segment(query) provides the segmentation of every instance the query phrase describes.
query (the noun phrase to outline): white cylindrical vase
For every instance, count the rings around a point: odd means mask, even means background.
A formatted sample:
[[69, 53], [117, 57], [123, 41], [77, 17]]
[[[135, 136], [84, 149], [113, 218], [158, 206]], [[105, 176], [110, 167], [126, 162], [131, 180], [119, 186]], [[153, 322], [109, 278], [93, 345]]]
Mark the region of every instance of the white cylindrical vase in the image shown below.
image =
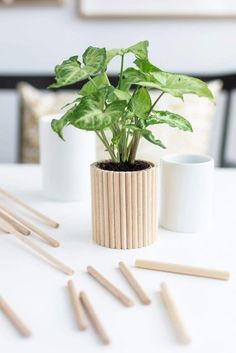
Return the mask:
[[176, 232], [193, 233], [201, 231], [208, 228], [211, 222], [213, 189], [213, 179], [214, 161], [210, 156], [202, 155], [183, 155], [172, 155], [166, 156], [161, 159], [161, 183], [160, 187], [161, 191], [160, 224], [165, 228]]
[[52, 118], [59, 119], [61, 116], [49, 115], [41, 118], [39, 126], [40, 136], [40, 158], [42, 173], [42, 178], [43, 190], [46, 197], [58, 201], [79, 201], [88, 200], [90, 197], [90, 164], [96, 159], [96, 141], [95, 136], [93, 133], [77, 129], [72, 126], [66, 126], [63, 131], [64, 141], [52, 130], [51, 125]]

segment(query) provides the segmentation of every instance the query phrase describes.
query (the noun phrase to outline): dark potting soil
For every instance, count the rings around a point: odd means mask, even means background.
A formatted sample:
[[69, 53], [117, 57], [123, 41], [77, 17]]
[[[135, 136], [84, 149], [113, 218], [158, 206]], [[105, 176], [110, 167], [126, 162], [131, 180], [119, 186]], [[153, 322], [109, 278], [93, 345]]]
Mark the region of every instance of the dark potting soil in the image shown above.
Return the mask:
[[117, 172], [123, 172], [121, 171], [128, 172], [138, 171], [150, 168], [152, 165], [151, 163], [144, 161], [138, 160], [133, 163], [124, 162], [116, 163], [110, 161], [98, 162], [97, 165], [98, 168], [105, 170]]

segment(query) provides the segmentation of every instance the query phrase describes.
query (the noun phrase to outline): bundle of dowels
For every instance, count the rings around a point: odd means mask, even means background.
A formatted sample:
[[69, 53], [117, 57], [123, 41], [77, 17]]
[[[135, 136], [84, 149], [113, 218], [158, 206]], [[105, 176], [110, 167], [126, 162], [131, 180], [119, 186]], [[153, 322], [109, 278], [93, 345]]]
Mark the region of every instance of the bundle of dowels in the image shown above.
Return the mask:
[[[74, 271], [58, 259], [46, 251], [38, 245], [32, 240], [27, 237], [32, 234], [37, 236], [48, 244], [54, 247], [58, 247], [60, 244], [58, 241], [47, 234], [41, 229], [19, 215], [14, 211], [2, 204], [0, 204], [0, 227], [3, 232], [12, 234], [23, 243], [32, 251], [35, 253], [48, 263], [55, 267], [61, 271], [68, 275], [72, 275]], [[12, 201], [19, 206], [23, 208], [35, 216], [41, 221], [52, 227], [56, 228], [60, 227], [58, 223], [40, 212], [8, 192], [0, 188], [0, 194]]]

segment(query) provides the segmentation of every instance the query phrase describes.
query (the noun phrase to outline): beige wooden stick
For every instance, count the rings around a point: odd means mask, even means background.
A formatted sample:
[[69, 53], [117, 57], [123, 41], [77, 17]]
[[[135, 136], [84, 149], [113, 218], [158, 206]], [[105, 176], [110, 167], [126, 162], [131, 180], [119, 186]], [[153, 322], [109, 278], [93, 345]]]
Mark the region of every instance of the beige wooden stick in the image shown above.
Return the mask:
[[136, 260], [135, 265], [136, 267], [145, 269], [161, 271], [165, 272], [169, 272], [187, 275], [197, 276], [210, 278], [222, 280], [229, 280], [230, 276], [230, 273], [226, 271], [211, 269], [191, 266], [185, 265], [176, 264], [144, 260]]
[[161, 297], [168, 311], [170, 317], [172, 321], [178, 336], [181, 343], [187, 344], [191, 342], [191, 340], [186, 328], [183, 322], [183, 320], [176, 304], [171, 293], [169, 288], [166, 283], [162, 282], [160, 286], [160, 291]]
[[80, 295], [80, 299], [90, 319], [92, 324], [99, 336], [103, 344], [109, 344], [110, 342], [110, 340], [106, 332], [97, 315], [85, 292], [81, 292]]
[[0, 208], [3, 210], [13, 218], [22, 224], [30, 230], [31, 230], [32, 233], [38, 236], [44, 240], [49, 244], [54, 247], [56, 247], [60, 246], [60, 245], [59, 241], [56, 240], [47, 234], [39, 228], [24, 219], [18, 215], [14, 212], [13, 212], [8, 208], [2, 205], [0, 205]]
[[0, 298], [0, 308], [2, 311], [11, 322], [14, 326], [19, 332], [22, 335], [26, 337], [27, 337], [31, 336], [31, 332], [29, 329], [22, 321], [19, 317], [13, 310], [1, 295]]
[[1, 188], [0, 189], [0, 194], [1, 194], [13, 201], [20, 206], [24, 208], [36, 216], [42, 221], [50, 226], [55, 228], [59, 227], [59, 224], [55, 221], [48, 217], [24, 202], [10, 193]]
[[119, 262], [119, 268], [122, 273], [129, 283], [138, 296], [142, 303], [147, 305], [151, 303], [151, 301], [147, 294], [146, 294], [144, 290], [138, 282], [132, 273], [129, 269], [125, 264], [124, 262]]
[[20, 240], [38, 255], [50, 264], [53, 265], [59, 270], [63, 272], [68, 275], [73, 275], [74, 271], [69, 267], [52, 255], [36, 244], [30, 239], [29, 238], [24, 236], [19, 232], [13, 228], [10, 224], [3, 220], [1, 220], [0, 224], [3, 224], [3, 227], [17, 238]]
[[78, 326], [80, 330], [85, 330], [86, 328], [85, 318], [83, 308], [79, 297], [78, 296], [75, 286], [74, 282], [73, 280], [69, 280], [68, 283], [68, 288], [71, 300], [76, 318]]
[[10, 217], [4, 213], [0, 211], [0, 218], [11, 224], [13, 228], [17, 230], [19, 232], [24, 235], [30, 235], [30, 230], [26, 228], [18, 222], [11, 217]]
[[126, 306], [130, 307], [131, 306], [133, 305], [133, 301], [130, 299], [122, 292], [108, 280], [102, 275], [94, 268], [92, 266], [88, 266], [87, 269], [88, 273], [96, 280], [106, 289], [114, 296]]

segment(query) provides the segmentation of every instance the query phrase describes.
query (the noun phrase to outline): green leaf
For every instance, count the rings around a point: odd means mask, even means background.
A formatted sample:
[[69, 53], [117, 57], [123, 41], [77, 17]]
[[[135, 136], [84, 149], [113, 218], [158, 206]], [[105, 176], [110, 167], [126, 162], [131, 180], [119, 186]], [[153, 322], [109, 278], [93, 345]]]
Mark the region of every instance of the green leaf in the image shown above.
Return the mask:
[[114, 57], [119, 56], [126, 55], [124, 54], [130, 53], [134, 54], [136, 58], [145, 59], [149, 58], [148, 57], [148, 50], [149, 42], [147, 41], [142, 41], [125, 49], [116, 49], [108, 50], [107, 52], [107, 56], [106, 63], [108, 64]]
[[79, 95], [86, 96], [94, 93], [99, 89], [100, 89], [109, 85], [109, 82], [106, 73], [103, 73], [93, 78], [93, 82], [89, 81], [88, 82], [84, 84], [79, 93], [81, 94]]
[[149, 93], [147, 89], [143, 87], [141, 87], [134, 93], [129, 103], [129, 108], [133, 113], [135, 116], [141, 119], [145, 119], [148, 115], [150, 111], [152, 104], [152, 102]]
[[147, 73], [156, 72], [160, 72], [161, 70], [157, 67], [152, 64], [147, 60], [145, 59], [141, 59], [139, 58], [134, 61], [134, 62], [136, 65], [142, 72]]
[[162, 143], [160, 140], [156, 139], [154, 135], [150, 130], [146, 129], [142, 129], [141, 132], [142, 137], [143, 137], [150, 142], [164, 149], [166, 148]]
[[87, 96], [82, 99], [80, 104], [77, 106], [74, 118], [71, 122], [72, 125], [78, 128], [86, 130], [102, 130], [108, 127], [120, 118], [122, 115], [126, 106], [126, 102], [122, 101], [116, 101], [112, 103], [104, 110], [102, 110], [94, 99], [90, 96]]
[[51, 122], [51, 126], [54, 132], [55, 132], [58, 134], [60, 138], [64, 140], [63, 133], [62, 134], [63, 129], [66, 125], [70, 124], [70, 123], [73, 118], [75, 109], [76, 109], [76, 105], [69, 110], [59, 119], [53, 119]]
[[106, 52], [105, 48], [98, 48], [89, 46], [83, 54], [83, 62], [85, 66], [87, 72], [94, 75], [98, 73], [105, 68], [106, 56]]
[[167, 124], [173, 128], [177, 128], [184, 131], [188, 131], [192, 132], [193, 130], [191, 125], [190, 122], [183, 117], [177, 114], [171, 112], [165, 111], [155, 111], [154, 114], [149, 117], [145, 120], [146, 126], [157, 124]]
[[149, 43], [146, 39], [145, 41], [141, 41], [134, 45], [129, 47], [126, 49], [126, 53], [132, 53], [134, 54], [136, 58], [145, 59], [149, 58], [148, 57], [148, 49]]
[[109, 94], [108, 98], [109, 102], [112, 102], [118, 100], [129, 102], [131, 98], [131, 95], [129, 93], [119, 89], [115, 89]]
[[106, 58], [106, 52], [104, 48], [98, 48], [90, 47], [83, 53], [83, 61], [84, 65], [83, 68], [78, 60], [78, 56], [74, 56], [65, 61], [60, 65], [55, 66], [55, 75], [56, 83], [52, 84], [49, 88], [57, 88], [73, 84], [80, 81], [88, 78], [89, 76], [94, 75], [104, 70]]

